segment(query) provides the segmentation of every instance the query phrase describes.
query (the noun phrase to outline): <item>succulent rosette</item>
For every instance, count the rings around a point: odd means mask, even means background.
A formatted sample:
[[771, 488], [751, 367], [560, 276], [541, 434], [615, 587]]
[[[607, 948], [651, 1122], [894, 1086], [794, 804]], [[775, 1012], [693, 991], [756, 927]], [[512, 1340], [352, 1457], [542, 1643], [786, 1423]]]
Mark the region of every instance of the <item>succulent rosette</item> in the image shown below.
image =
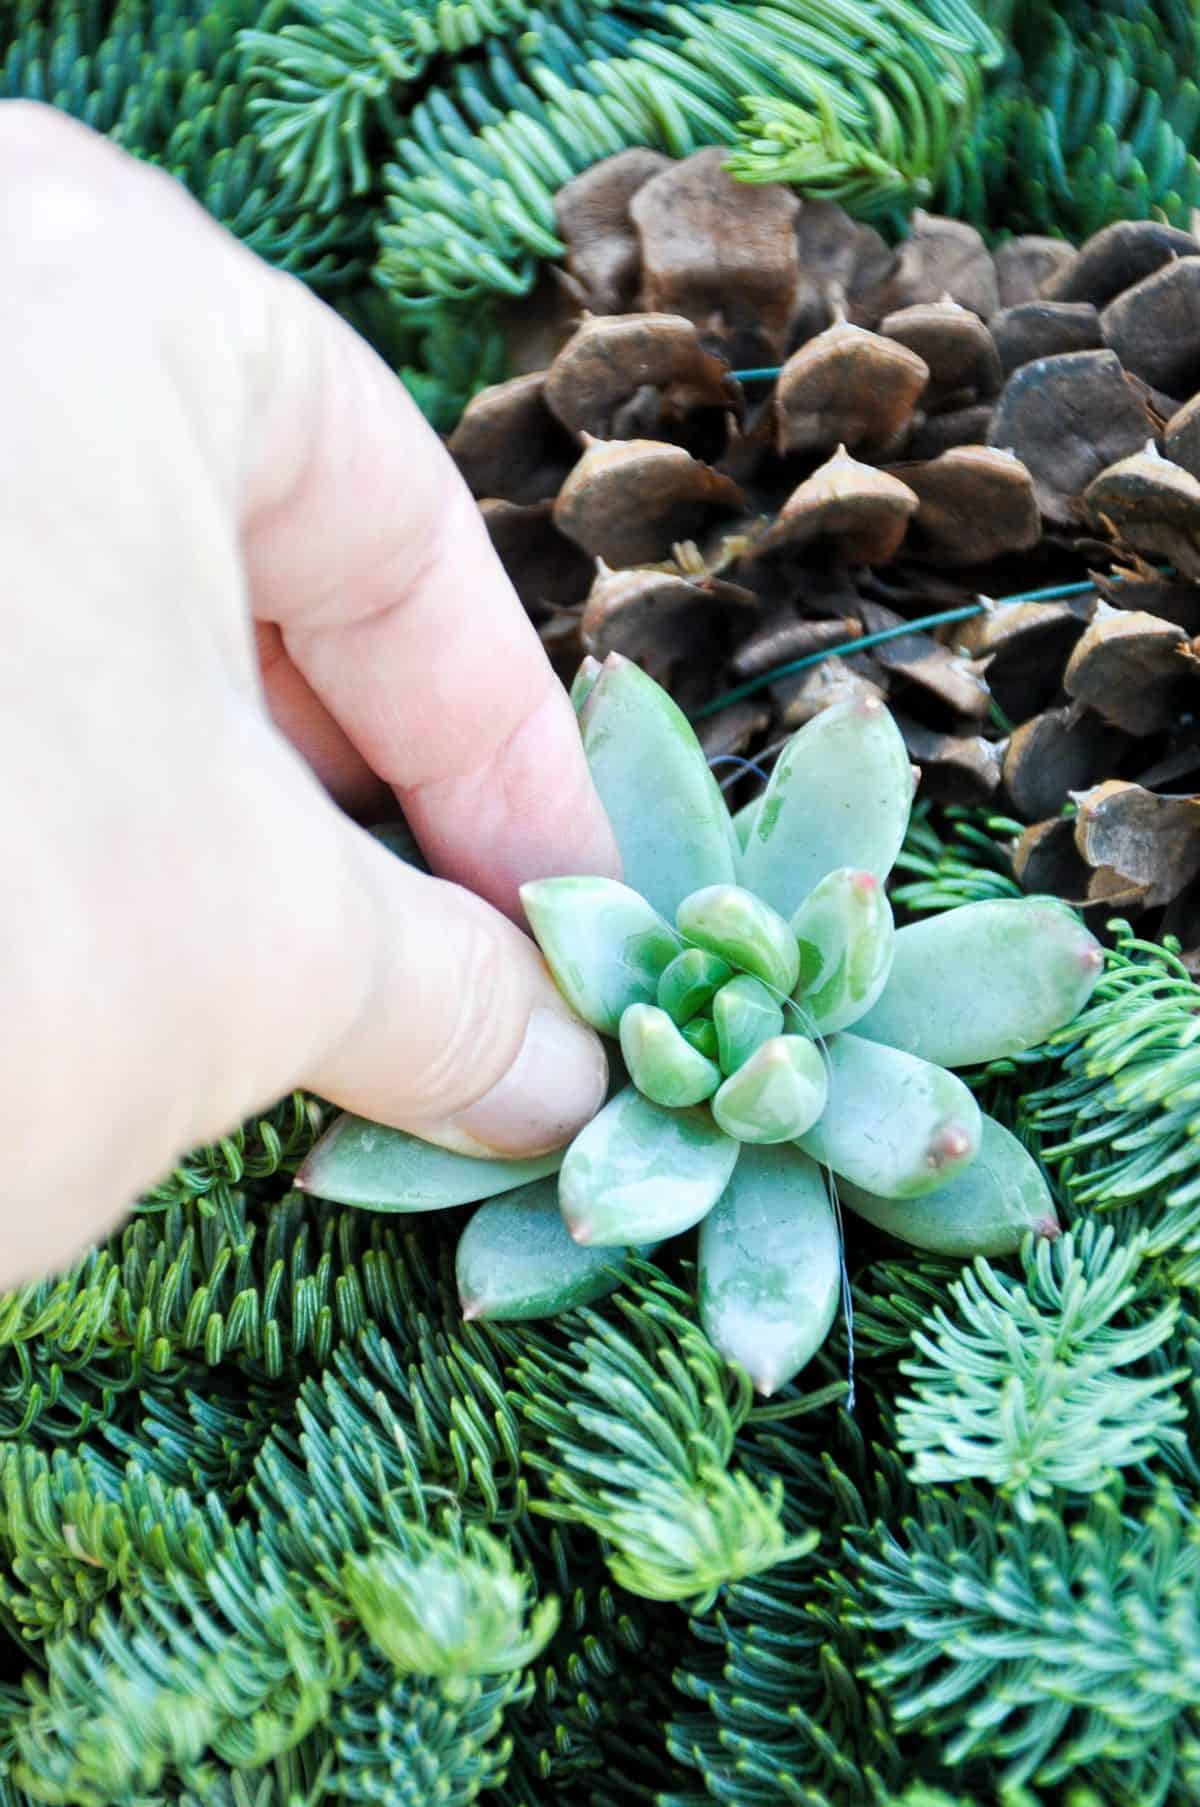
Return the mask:
[[624, 879], [553, 877], [523, 887], [525, 915], [561, 991], [581, 1017], [616, 1043], [610, 1100], [566, 1148], [535, 1161], [474, 1160], [349, 1116], [339, 1120], [309, 1158], [299, 1184], [326, 1197], [381, 1209], [420, 1211], [486, 1199], [461, 1237], [456, 1264], [464, 1313], [503, 1319], [547, 1315], [594, 1299], [621, 1282], [629, 1249], [648, 1249], [699, 1224], [699, 1311], [708, 1337], [768, 1394], [797, 1372], [825, 1339], [837, 1309], [842, 1264], [835, 1200], [917, 1247], [964, 1255], [1009, 1253], [1027, 1232], [1056, 1233], [1053, 1203], [1038, 1166], [1014, 1136], [982, 1113], [970, 1089], [953, 1070], [1024, 1052], [1070, 1021], [1088, 999], [1102, 967], [1102, 951], [1076, 915], [1055, 898], [972, 903], [896, 930], [884, 886], [909, 824], [915, 777], [896, 722], [874, 698], [829, 707], [788, 740], [760, 797], [732, 818], [688, 721], [666, 693], [635, 665], [618, 657], [583, 667], [573, 689], [585, 752], [622, 852]]

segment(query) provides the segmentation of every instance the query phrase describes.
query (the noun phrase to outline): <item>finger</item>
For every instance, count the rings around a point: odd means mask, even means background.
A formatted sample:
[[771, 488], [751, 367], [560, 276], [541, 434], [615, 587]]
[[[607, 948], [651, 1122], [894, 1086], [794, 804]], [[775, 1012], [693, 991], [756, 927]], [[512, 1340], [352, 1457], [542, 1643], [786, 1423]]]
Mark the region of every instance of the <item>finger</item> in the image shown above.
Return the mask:
[[[148, 1182], [189, 1142], [209, 1138], [296, 1082], [383, 1120], [513, 1153], [567, 1133], [598, 1103], [604, 1066], [594, 1037], [570, 1020], [529, 942], [482, 904], [453, 889], [421, 887], [336, 809], [263, 711], [234, 522], [258, 495], [245, 469], [270, 446], [283, 466], [290, 453], [269, 422], [307, 422], [293, 397], [283, 404], [262, 346], [276, 309], [316, 308], [212, 228], [171, 182], [46, 113], [33, 128], [0, 126], [0, 212], [12, 266], [1, 298], [7, 423], [0, 447], [0, 521], [14, 631], [0, 648], [0, 744], [26, 818], [4, 874], [20, 933], [0, 940], [0, 968], [11, 1033], [0, 1041], [0, 1140], [22, 1144], [15, 1193], [35, 1242], [45, 1215], [91, 1228]], [[514, 607], [490, 641], [500, 663], [486, 676], [504, 693], [509, 644], [525, 675], [513, 726], [500, 734], [501, 807], [482, 833], [524, 820], [526, 871], [544, 870], [578, 825], [554, 819], [553, 779], [564, 772], [568, 794], [591, 797], [567, 703], [527, 658], [529, 629]], [[359, 550], [349, 569], [369, 590], [371, 526], [353, 525], [353, 481], [341, 488], [346, 521], [288, 481], [285, 517], [298, 540], [309, 530], [294, 514], [295, 494], [313, 501], [315, 566], [340, 536]], [[338, 722], [361, 748], [396, 687], [360, 671], [363, 709], [351, 698]], [[475, 770], [443, 759], [410, 774], [417, 805]], [[511, 807], [527, 770], [541, 773], [541, 794]], [[488, 697], [477, 669], [471, 705], [486, 717]], [[462, 715], [449, 722], [452, 751], [467, 742]], [[436, 634], [424, 649], [441, 670]], [[408, 673], [414, 695], [429, 674]]]
[[384, 819], [388, 813], [388, 789], [368, 765], [287, 655], [277, 626], [261, 622], [256, 625], [255, 644], [267, 708], [273, 722], [307, 762], [324, 787], [341, 806], [359, 818]]
[[491, 547], [481, 517], [442, 446], [368, 348], [293, 286], [279, 286], [269, 332], [273, 369], [258, 466], [251, 477], [245, 541], [256, 612], [278, 622], [289, 655], [372, 768], [391, 783], [433, 863], [515, 914], [520, 882], [554, 873], [619, 871], [614, 844], [584, 763], [572, 711]]
[[289, 750], [264, 744], [253, 760], [256, 864], [241, 908], [246, 966], [278, 1001], [256, 1035], [254, 1090], [265, 1099], [297, 1083], [362, 1114], [469, 1153], [531, 1154], [561, 1146], [601, 1106], [608, 1079], [602, 1042], [567, 1008], [533, 942], [495, 909], [458, 885], [427, 877], [395, 857], [333, 807]]
[[[189, 761], [186, 784], [159, 782], [152, 766], [158, 724], [129, 723], [144, 783], [93, 830], [106, 843], [103, 861], [78, 862], [86, 823], [54, 838], [49, 871], [35, 813], [19, 817], [0, 904], [13, 890], [52, 923], [47, 942], [0, 948], [9, 1035], [0, 1039], [0, 1117], [10, 1209], [0, 1247], [0, 1283], [11, 1284], [60, 1264], [109, 1225], [189, 1147], [212, 1140], [241, 1118], [300, 1085], [346, 1108], [468, 1153], [530, 1154], [563, 1144], [600, 1107], [607, 1082], [603, 1045], [567, 1009], [530, 940], [498, 912], [463, 889], [408, 869], [338, 810], [297, 755], [250, 706], [227, 711], [208, 767]], [[48, 808], [70, 780], [67, 748], [43, 781]], [[42, 802], [33, 761], [17, 777]], [[126, 812], [137, 818], [137, 833], [119, 831]], [[82, 918], [72, 905], [87, 886]]]
[[[448, 455], [393, 374], [348, 325], [290, 278], [268, 269], [214, 224], [171, 180], [48, 110], [2, 102], [9, 133], [27, 140], [29, 168], [62, 173], [56, 189], [9, 197], [23, 234], [39, 234], [63, 306], [82, 277], [79, 256], [67, 271], [60, 246], [82, 247], [109, 343], [123, 341], [144, 372], [157, 362], [192, 424], [210, 483], [237, 511], [253, 613], [278, 627], [290, 659], [365, 763], [394, 788], [435, 863], [517, 916], [519, 882], [557, 872], [619, 871], [615, 843], [586, 768], [570, 707], [488, 539], [481, 517]], [[253, 682], [247, 635], [231, 615], [224, 628], [226, 654], [244, 682]]]

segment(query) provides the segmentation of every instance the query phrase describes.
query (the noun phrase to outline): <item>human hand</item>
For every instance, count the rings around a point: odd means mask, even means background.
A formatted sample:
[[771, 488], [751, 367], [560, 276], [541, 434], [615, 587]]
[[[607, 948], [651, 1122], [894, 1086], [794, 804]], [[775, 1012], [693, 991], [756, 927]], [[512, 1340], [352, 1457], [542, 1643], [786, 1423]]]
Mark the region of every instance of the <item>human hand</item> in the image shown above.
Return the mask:
[[[0, 878], [0, 1133], [8, 1150], [0, 1282], [46, 1270], [104, 1231], [179, 1152], [301, 1084], [348, 1108], [465, 1150], [531, 1153], [566, 1141], [602, 1102], [606, 1064], [599, 1040], [567, 1012], [532, 943], [514, 925], [521, 881], [558, 872], [617, 872], [617, 852], [583, 760], [571, 710], [497, 561], [467, 490], [399, 383], [338, 318], [219, 230], [174, 182], [47, 109], [0, 103], [0, 226], [7, 262], [0, 302], [0, 572], [0, 790], [7, 801]], [[381, 848], [336, 805], [384, 814], [389, 785], [437, 870], [480, 894], [417, 874]]]

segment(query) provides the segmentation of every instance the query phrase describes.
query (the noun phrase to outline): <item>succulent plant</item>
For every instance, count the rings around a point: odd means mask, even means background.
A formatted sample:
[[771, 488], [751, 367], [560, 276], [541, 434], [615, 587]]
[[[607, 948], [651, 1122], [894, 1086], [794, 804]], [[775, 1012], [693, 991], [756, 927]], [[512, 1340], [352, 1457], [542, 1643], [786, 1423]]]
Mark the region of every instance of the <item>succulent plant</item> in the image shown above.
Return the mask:
[[613, 1067], [624, 1075], [599, 1113], [564, 1150], [535, 1162], [475, 1161], [352, 1117], [340, 1119], [309, 1157], [298, 1183], [330, 1199], [415, 1211], [489, 1197], [464, 1230], [456, 1260], [464, 1315], [503, 1318], [542, 1316], [590, 1301], [621, 1282], [628, 1249], [648, 1249], [699, 1224], [699, 1312], [709, 1338], [768, 1394], [801, 1369], [824, 1339], [835, 1316], [842, 1272], [835, 1200], [920, 1248], [966, 1254], [1011, 1252], [1026, 1233], [1056, 1234], [1053, 1204], [1038, 1166], [1015, 1138], [983, 1115], [966, 1083], [949, 1070], [1023, 1052], [1072, 1019], [1089, 997], [1103, 963], [1097, 942], [1056, 898], [975, 903], [896, 931], [884, 886], [908, 824], [915, 779], [898, 727], [875, 698], [830, 707], [785, 745], [761, 798], [732, 819], [689, 723], [673, 700], [636, 665], [617, 656], [583, 666], [574, 687], [583, 745], [624, 859], [624, 882], [587, 876], [540, 879], [521, 891], [527, 919], [562, 993], [585, 1021], [616, 1042]]

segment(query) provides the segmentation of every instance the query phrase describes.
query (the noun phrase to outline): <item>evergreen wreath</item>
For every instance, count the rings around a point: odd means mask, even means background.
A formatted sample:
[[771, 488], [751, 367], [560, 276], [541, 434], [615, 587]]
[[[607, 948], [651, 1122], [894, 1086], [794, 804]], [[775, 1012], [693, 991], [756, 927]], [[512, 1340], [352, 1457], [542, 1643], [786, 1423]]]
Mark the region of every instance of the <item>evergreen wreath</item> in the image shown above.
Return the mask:
[[[1200, 1034], [1193, 982], [1174, 954], [1118, 925], [1096, 995], [1055, 1044], [977, 1076], [981, 1098], [1045, 1164], [1069, 1235], [1005, 1262], [916, 1259], [860, 1237], [852, 1313], [803, 1378], [764, 1406], [698, 1335], [686, 1274], [647, 1266], [612, 1300], [545, 1325], [462, 1324], [450, 1269], [456, 1213], [409, 1227], [300, 1195], [290, 1182], [329, 1114], [300, 1095], [189, 1158], [68, 1273], [0, 1300], [0, 1807], [307, 1807], [322, 1803], [800, 1807], [1183, 1807], [1200, 1793], [1200, 1327], [1192, 1295], [1200, 1274]], [[252, 248], [332, 300], [385, 351], [441, 426], [504, 367], [500, 307], [560, 251], [550, 198], [564, 177], [624, 145], [728, 144], [743, 180], [794, 179], [900, 231], [914, 199], [941, 205], [986, 228], [1086, 234], [1109, 219], [1157, 213], [1184, 224], [1200, 195], [1194, 1], [851, 0], [832, 27], [828, 5], [642, 0], [416, 0], [4, 0], [2, 93], [50, 100], [172, 172]], [[913, 821], [892, 899], [911, 914], [1013, 894], [1006, 821], [951, 809]]]

